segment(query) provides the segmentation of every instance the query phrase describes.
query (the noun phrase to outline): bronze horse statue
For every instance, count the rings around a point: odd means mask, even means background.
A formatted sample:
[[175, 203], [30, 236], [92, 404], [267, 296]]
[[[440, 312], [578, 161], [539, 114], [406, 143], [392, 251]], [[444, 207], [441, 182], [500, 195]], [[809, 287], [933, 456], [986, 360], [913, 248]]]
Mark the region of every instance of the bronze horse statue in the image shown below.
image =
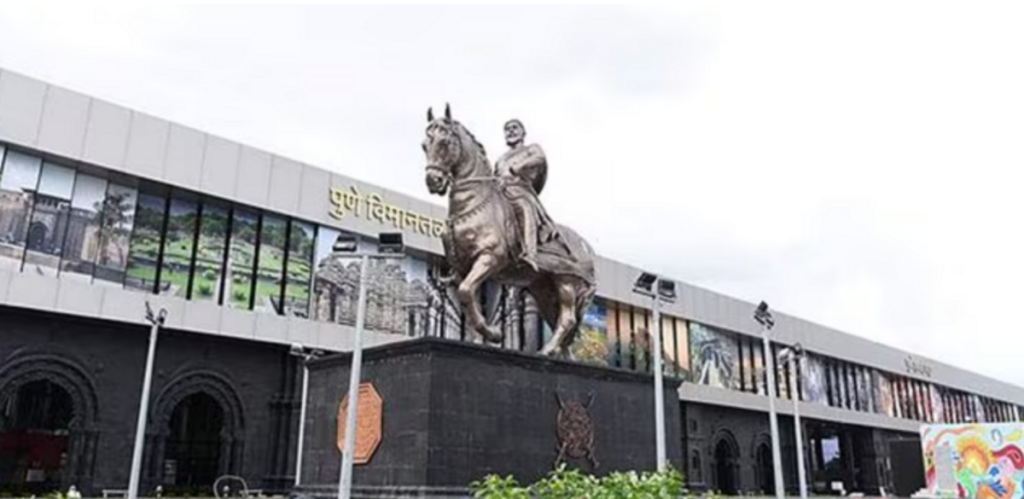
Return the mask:
[[593, 250], [585, 240], [568, 227], [557, 225], [557, 240], [540, 244], [534, 265], [527, 265], [518, 258], [522, 250], [521, 231], [516, 229], [521, 222], [503, 188], [502, 179], [494, 174], [483, 147], [463, 125], [452, 119], [450, 108], [446, 106], [445, 115], [435, 119], [432, 110], [428, 110], [428, 123], [423, 147], [426, 157], [426, 184], [432, 194], [449, 196], [449, 205], [446, 231], [442, 239], [450, 273], [444, 281], [454, 286], [466, 318], [466, 325], [489, 343], [502, 343], [505, 332], [486, 323], [477, 294], [487, 281], [524, 289], [534, 297], [541, 317], [553, 331], [552, 338], [540, 349], [543, 355], [571, 357], [570, 347], [577, 337], [580, 324], [596, 290]]

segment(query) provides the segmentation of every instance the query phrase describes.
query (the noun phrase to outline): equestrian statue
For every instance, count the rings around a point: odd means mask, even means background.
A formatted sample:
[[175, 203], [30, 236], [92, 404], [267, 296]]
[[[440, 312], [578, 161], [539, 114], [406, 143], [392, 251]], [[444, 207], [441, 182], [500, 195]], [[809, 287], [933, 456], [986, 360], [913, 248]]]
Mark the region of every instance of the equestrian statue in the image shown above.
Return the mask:
[[446, 105], [444, 116], [435, 119], [432, 109], [428, 110], [426, 134], [423, 147], [426, 157], [426, 184], [431, 194], [448, 196], [448, 218], [442, 241], [449, 270], [445, 281], [454, 287], [465, 314], [467, 327], [491, 343], [502, 343], [504, 332], [487, 322], [482, 312], [478, 292], [487, 281], [527, 290], [536, 300], [541, 318], [553, 331], [552, 338], [540, 349], [543, 355], [568, 357], [584, 315], [596, 292], [594, 253], [589, 244], [573, 230], [551, 220], [539, 198], [547, 179], [547, 159], [539, 145], [525, 143], [525, 128], [518, 119], [505, 123], [505, 137], [508, 148], [492, 169], [483, 147], [464, 126], [452, 118], [450, 107]]

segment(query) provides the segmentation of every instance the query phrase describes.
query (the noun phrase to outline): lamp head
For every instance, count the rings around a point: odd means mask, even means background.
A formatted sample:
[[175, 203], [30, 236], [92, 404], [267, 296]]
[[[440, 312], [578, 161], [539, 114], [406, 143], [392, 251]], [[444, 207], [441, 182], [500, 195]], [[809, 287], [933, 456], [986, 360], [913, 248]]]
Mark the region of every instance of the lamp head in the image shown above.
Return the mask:
[[654, 284], [658, 279], [657, 275], [646, 272], [642, 272], [635, 282], [634, 286], [634, 290], [640, 292], [650, 294], [654, 292]]
[[399, 232], [391, 232], [387, 233], [380, 233], [378, 237], [378, 252], [382, 254], [402, 254], [404, 251], [404, 245], [403, 234]]
[[355, 253], [358, 246], [358, 239], [356, 235], [350, 233], [342, 232], [337, 237], [332, 247], [332, 251], [338, 253]]
[[754, 317], [757, 322], [767, 329], [771, 329], [774, 325], [774, 319], [766, 302], [761, 301], [754, 313]]

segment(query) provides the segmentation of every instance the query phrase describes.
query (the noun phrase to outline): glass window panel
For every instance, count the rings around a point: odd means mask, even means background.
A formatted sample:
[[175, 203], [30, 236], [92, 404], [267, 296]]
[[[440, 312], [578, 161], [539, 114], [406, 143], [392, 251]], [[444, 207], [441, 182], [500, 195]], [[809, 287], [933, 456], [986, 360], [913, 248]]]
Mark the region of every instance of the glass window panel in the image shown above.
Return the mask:
[[127, 276], [125, 283], [126, 288], [152, 292], [156, 291], [157, 270], [160, 256], [167, 204], [164, 197], [146, 193], [139, 193], [135, 215], [136, 219], [129, 243], [129, 254]]
[[107, 188], [107, 180], [79, 173], [76, 178], [62, 253], [62, 258], [60, 271], [62, 279], [69, 279], [90, 283], [99, 256], [101, 241], [102, 211]]
[[675, 353], [673, 328], [674, 320], [672, 317], [661, 315], [660, 320], [660, 330], [656, 333], [660, 335], [662, 351], [662, 361], [663, 373], [667, 375], [674, 375]]
[[56, 276], [61, 258], [70, 211], [71, 198], [74, 190], [75, 173], [73, 169], [50, 163], [44, 163], [41, 174], [26, 238], [26, 252], [24, 270], [43, 275]]
[[260, 241], [258, 253], [258, 266], [254, 306], [255, 310], [277, 313], [282, 313], [283, 274], [284, 270], [285, 249], [287, 244], [287, 223], [284, 218], [272, 215], [264, 215], [260, 235]]
[[753, 386], [750, 382], [750, 367], [747, 365], [751, 355], [749, 344], [745, 336], [739, 336], [737, 344], [738, 350], [738, 373], [740, 381], [740, 390], [745, 391], [752, 391]]
[[617, 308], [618, 320], [618, 329], [619, 335], [621, 367], [632, 370], [636, 368], [632, 332], [631, 314], [628, 307], [620, 304]]
[[244, 209], [236, 208], [232, 216], [232, 220], [228, 266], [229, 276], [225, 280], [225, 300], [233, 308], [249, 309], [251, 304], [254, 270], [256, 259], [256, 244], [258, 233], [258, 217], [256, 213]]
[[572, 346], [572, 352], [576, 360], [590, 364], [604, 366], [608, 365], [609, 352], [607, 346], [607, 310], [603, 301], [594, 299], [584, 315], [577, 339]]
[[99, 253], [94, 275], [94, 283], [122, 286], [125, 282], [130, 250], [130, 238], [134, 228], [138, 194], [136, 189], [121, 185], [109, 184], [98, 215], [100, 226], [97, 234]]
[[198, 205], [194, 201], [178, 198], [172, 198], [170, 202], [166, 225], [161, 264], [159, 294], [184, 298], [188, 298], [189, 281], [192, 271], [193, 252], [195, 247], [196, 229]]
[[677, 351], [676, 355], [677, 371], [683, 379], [690, 379], [689, 374], [690, 364], [689, 341], [689, 336], [687, 322], [682, 319], [675, 319], [676, 344]]
[[609, 365], [615, 367], [623, 367], [619, 341], [620, 341], [620, 336], [618, 324], [618, 311], [615, 303], [608, 302], [606, 308], [607, 318], [606, 322], [607, 326], [607, 332], [609, 355]]
[[0, 269], [19, 271], [23, 261], [29, 218], [35, 197], [42, 165], [40, 158], [16, 152], [8, 152], [4, 160], [2, 175], [0, 179]]
[[893, 387], [890, 378], [887, 374], [879, 373], [880, 397], [883, 413], [891, 417], [896, 417], [896, 412], [894, 401]]
[[648, 318], [645, 310], [637, 308], [633, 308], [632, 331], [635, 348], [636, 370], [642, 372], [651, 372], [652, 351], [651, 346], [651, 338], [648, 333], [649, 329]]
[[787, 363], [783, 362], [780, 355], [785, 347], [776, 344], [772, 344], [772, 348], [774, 353], [774, 360], [776, 371], [776, 381], [777, 393], [780, 398], [790, 399], [791, 393], [789, 383], [789, 369]]
[[[767, 395], [764, 362], [763, 342], [755, 341], [752, 343], [753, 367], [753, 374], [757, 393], [761, 395]], [[694, 368], [699, 364], [691, 363]]]
[[225, 267], [224, 263], [226, 255], [229, 215], [228, 209], [215, 203], [204, 202], [200, 212], [199, 231], [191, 288], [191, 300], [219, 303]]
[[825, 366], [821, 358], [813, 354], [805, 355], [803, 374], [803, 383], [805, 400], [823, 405], [828, 405], [827, 382]]
[[285, 311], [288, 315], [305, 318], [309, 317], [309, 302], [312, 273], [313, 254], [315, 245], [315, 225], [292, 220], [290, 229], [287, 268], [287, 281], [285, 293]]

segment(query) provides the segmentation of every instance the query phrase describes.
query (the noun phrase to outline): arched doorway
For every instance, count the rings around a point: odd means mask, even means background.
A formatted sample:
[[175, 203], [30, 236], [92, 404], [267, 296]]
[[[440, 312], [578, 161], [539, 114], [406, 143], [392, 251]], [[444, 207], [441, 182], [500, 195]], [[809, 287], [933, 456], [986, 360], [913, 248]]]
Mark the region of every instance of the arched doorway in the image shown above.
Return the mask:
[[738, 487], [736, 476], [736, 463], [737, 457], [734, 446], [727, 439], [721, 438], [716, 445], [714, 453], [715, 459], [716, 481], [715, 487], [720, 494], [727, 495], [737, 495]]
[[30, 225], [28, 233], [27, 244], [28, 249], [36, 251], [47, 251], [44, 247], [49, 229], [43, 222], [35, 221]]
[[64, 481], [65, 466], [67, 462], [70, 428], [74, 413], [73, 401], [69, 393], [58, 385], [48, 380], [42, 379], [26, 383], [0, 400], [0, 482], [24, 491], [36, 494], [45, 493], [60, 488]]
[[98, 433], [95, 427], [97, 404], [94, 386], [87, 371], [69, 357], [57, 354], [29, 351], [16, 352], [0, 368], [0, 489], [23, 492], [27, 495], [51, 492], [56, 489], [66, 490], [71, 483], [84, 493], [91, 493], [92, 475]]
[[176, 488], [194, 489], [207, 489], [219, 475], [221, 436], [224, 426], [224, 412], [216, 400], [208, 394], [200, 392], [190, 395], [177, 404], [172, 413], [165, 460], [165, 480]]
[[774, 492], [774, 476], [773, 457], [771, 448], [768, 443], [763, 442], [757, 446], [756, 455], [756, 459], [758, 487], [762, 495], [772, 495]]
[[197, 493], [209, 493], [215, 480], [222, 475], [238, 474], [244, 449], [244, 421], [241, 402], [232, 382], [225, 376], [216, 372], [203, 370], [186, 372], [175, 377], [156, 399], [149, 430], [145, 462], [145, 485], [151, 488], [161, 484], [166, 492]]

